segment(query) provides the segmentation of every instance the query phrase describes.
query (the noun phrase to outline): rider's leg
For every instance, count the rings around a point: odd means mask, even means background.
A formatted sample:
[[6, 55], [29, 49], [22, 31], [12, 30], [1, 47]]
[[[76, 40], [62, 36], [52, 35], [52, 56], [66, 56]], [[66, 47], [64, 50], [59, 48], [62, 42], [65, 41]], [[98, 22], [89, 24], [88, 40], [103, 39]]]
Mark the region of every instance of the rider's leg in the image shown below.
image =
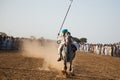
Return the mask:
[[63, 59], [62, 52], [63, 48], [63, 44], [61, 44], [58, 49], [58, 51], [59, 57], [57, 61], [61, 61], [62, 57]]

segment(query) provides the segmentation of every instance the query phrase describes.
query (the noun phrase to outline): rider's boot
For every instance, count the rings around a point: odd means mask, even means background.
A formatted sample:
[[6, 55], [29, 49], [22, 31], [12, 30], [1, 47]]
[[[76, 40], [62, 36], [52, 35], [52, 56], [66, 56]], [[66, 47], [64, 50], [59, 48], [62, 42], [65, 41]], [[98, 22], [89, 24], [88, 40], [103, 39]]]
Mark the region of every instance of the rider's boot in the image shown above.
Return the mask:
[[61, 61], [61, 57], [59, 57], [57, 61], [59, 61], [57, 62]]

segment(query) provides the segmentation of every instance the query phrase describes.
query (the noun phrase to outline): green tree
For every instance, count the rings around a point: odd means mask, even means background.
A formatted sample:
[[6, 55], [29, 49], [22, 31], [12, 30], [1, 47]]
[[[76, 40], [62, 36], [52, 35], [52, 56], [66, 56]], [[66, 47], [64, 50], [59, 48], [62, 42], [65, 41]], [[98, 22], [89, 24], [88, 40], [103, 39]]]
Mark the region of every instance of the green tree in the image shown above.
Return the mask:
[[87, 43], [87, 38], [80, 38], [80, 43], [83, 44]]
[[4, 37], [5, 36], [7, 36], [7, 34], [3, 32], [0, 32], [0, 35]]
[[80, 39], [75, 37], [72, 37], [73, 40], [79, 43], [80, 43]]

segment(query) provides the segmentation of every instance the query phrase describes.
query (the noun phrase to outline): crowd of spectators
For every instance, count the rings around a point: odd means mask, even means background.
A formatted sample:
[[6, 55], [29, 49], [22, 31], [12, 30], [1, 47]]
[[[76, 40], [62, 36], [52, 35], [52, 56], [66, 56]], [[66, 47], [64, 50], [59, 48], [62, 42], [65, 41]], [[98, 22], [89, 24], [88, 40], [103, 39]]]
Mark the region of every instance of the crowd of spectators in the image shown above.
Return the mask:
[[19, 50], [20, 46], [20, 38], [16, 38], [11, 36], [4, 36], [0, 35], [0, 50]]
[[[120, 41], [119, 43], [111, 44], [87, 44], [89, 43], [85, 44], [80, 44], [79, 46], [79, 50], [82, 52], [89, 53], [93, 53], [103, 55], [115, 56], [120, 57]], [[32, 40], [34, 39], [27, 38], [23, 38], [8, 36], [4, 36], [0, 35], [0, 50], [21, 50], [22, 48], [23, 41], [28, 40]], [[43, 46], [44, 46], [45, 42], [46, 43], [44, 39], [42, 37], [41, 39], [37, 39], [38, 42], [40, 42], [40, 45]]]
[[120, 41], [119, 43], [111, 44], [80, 44], [80, 51], [88, 53], [94, 53], [98, 54], [103, 55], [115, 56], [120, 57]]
[[43, 37], [42, 37], [38, 39], [32, 38], [34, 37], [30, 38], [25, 38], [21, 37], [23, 38], [18, 37], [8, 36], [4, 36], [0, 35], [0, 51], [5, 51], [9, 50], [10, 51], [15, 50], [19, 51], [17, 50], [22, 50], [20, 51], [24, 50], [23, 47], [24, 42], [28, 41], [29, 42], [34, 42], [34, 41], [38, 42], [39, 45], [42, 46], [46, 45], [47, 42], [48, 44], [50, 40], [51, 43], [51, 40], [44, 39]]

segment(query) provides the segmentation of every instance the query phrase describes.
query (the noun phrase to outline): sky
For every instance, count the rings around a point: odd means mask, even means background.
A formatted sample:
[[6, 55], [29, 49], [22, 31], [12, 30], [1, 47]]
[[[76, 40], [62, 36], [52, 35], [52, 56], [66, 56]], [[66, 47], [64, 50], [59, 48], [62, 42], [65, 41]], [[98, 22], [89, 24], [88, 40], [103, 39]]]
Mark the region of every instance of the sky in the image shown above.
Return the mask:
[[[58, 33], [70, 3], [70, 0], [0, 0], [0, 32], [4, 32], [8, 34], [9, 36], [20, 37], [27, 37], [34, 36], [37, 38], [43, 37], [45, 38], [57, 40], [57, 35]], [[63, 30], [65, 28], [69, 30], [70, 31], [72, 36], [79, 38], [85, 37], [86, 38], [87, 38], [88, 43], [113, 43], [120, 42], [120, 0], [73, 0], [73, 2], [70, 10], [63, 26]]]

